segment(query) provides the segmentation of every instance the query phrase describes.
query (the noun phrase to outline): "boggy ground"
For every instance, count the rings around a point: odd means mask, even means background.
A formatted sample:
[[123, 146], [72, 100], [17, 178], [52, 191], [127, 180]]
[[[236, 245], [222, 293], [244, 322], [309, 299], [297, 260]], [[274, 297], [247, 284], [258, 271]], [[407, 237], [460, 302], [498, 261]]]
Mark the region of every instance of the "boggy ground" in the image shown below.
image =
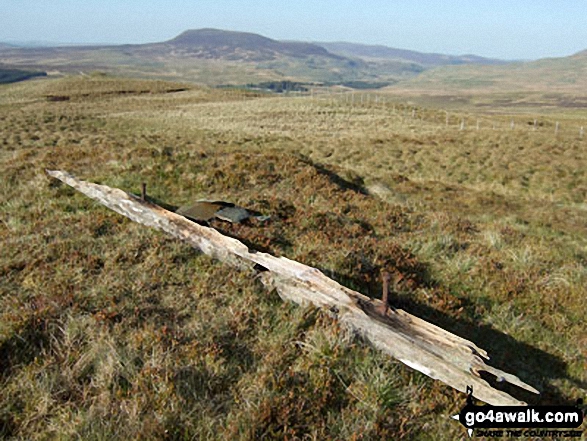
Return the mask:
[[[64, 169], [86, 179], [137, 193], [145, 181], [151, 198], [176, 207], [200, 198], [229, 200], [271, 216], [271, 222], [234, 225], [217, 221], [213, 226], [257, 248], [314, 265], [343, 284], [371, 296], [380, 296], [379, 272], [390, 270], [398, 281], [392, 294], [393, 303], [480, 345], [491, 353], [494, 363], [543, 391], [542, 397], [521, 396], [542, 404], [572, 402], [586, 393], [585, 287], [587, 282], [584, 207], [576, 194], [586, 187], [580, 165], [586, 160], [584, 140], [521, 133], [453, 132], [434, 124], [435, 109], [419, 109], [426, 117], [412, 121], [399, 104], [348, 106], [342, 102], [279, 98], [243, 92], [202, 89], [167, 83], [99, 78], [25, 82], [0, 88], [0, 157], [2, 196], [0, 232], [0, 434], [9, 438], [330, 439], [452, 439], [465, 436], [462, 427], [449, 418], [465, 404], [463, 395], [386, 357], [341, 330], [325, 313], [284, 303], [245, 275], [226, 267], [159, 233], [134, 224], [46, 176], [43, 169]], [[523, 146], [528, 157], [512, 168], [509, 151]], [[492, 169], [475, 162], [490, 155]], [[525, 187], [522, 183], [529, 166], [535, 168]], [[49, 101], [46, 96], [66, 96], [68, 101]], [[490, 187], [495, 178], [509, 177]]]

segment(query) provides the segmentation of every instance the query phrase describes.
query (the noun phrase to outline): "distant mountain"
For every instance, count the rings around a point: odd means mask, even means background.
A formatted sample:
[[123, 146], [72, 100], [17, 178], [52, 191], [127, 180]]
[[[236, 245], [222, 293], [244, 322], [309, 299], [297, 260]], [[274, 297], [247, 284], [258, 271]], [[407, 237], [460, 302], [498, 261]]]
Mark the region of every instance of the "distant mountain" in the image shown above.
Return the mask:
[[154, 47], [165, 47], [175, 50], [176, 55], [181, 51], [186, 55], [199, 58], [228, 59], [243, 59], [261, 61], [273, 60], [281, 56], [289, 56], [299, 58], [317, 56], [340, 60], [345, 58], [331, 53], [322, 47], [311, 43], [289, 42], [280, 42], [257, 34], [213, 29], [187, 30], [173, 39], [163, 43], [149, 46]]
[[331, 52], [346, 57], [355, 57], [372, 60], [392, 60], [416, 63], [424, 67], [431, 67], [447, 65], [476, 64], [491, 65], [508, 63], [506, 61], [495, 59], [486, 58], [474, 55], [464, 55], [458, 56], [433, 53], [423, 53], [415, 51], [393, 48], [381, 45], [369, 45], [341, 42], [334, 42], [332, 43], [316, 43]]
[[[278, 41], [257, 34], [211, 29], [188, 30], [170, 40], [159, 43], [111, 46], [89, 46], [18, 48], [0, 48], [0, 63], [31, 69], [40, 69], [56, 73], [75, 73], [93, 71], [101, 71], [112, 74], [197, 82], [210, 85], [227, 84], [244, 84], [286, 80], [312, 82], [340, 82], [365, 79], [372, 80], [376, 79], [366, 63], [330, 53], [322, 47], [311, 43]], [[385, 81], [395, 81], [394, 72], [386, 74]]]
[[24, 48], [43, 47], [49, 47], [64, 46], [64, 44], [54, 43], [42, 41], [11, 41], [7, 42], [0, 43], [0, 48], [5, 47], [20, 47]]

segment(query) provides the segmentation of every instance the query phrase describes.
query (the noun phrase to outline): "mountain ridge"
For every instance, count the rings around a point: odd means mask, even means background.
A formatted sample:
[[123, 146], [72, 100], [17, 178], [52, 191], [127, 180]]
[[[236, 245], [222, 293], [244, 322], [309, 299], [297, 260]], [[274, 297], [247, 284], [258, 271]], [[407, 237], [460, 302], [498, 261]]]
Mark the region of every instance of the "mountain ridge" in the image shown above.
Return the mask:
[[511, 61], [492, 58], [488, 58], [472, 54], [455, 55], [436, 53], [421, 52], [412, 50], [396, 48], [384, 45], [375, 45], [344, 42], [316, 42], [315, 44], [322, 46], [330, 52], [344, 56], [351, 56], [370, 59], [374, 59], [395, 60], [400, 59], [414, 62], [426, 67], [432, 67], [446, 65], [475, 64], [493, 65], [494, 64], [506, 64]]

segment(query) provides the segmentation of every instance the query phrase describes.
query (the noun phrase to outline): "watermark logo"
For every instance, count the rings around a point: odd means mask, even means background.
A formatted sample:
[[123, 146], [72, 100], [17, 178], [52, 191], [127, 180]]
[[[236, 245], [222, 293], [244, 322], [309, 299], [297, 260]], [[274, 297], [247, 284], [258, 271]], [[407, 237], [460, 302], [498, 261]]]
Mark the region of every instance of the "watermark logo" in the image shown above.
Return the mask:
[[[577, 429], [583, 424], [584, 418], [583, 410], [579, 407], [583, 405], [583, 400], [579, 399], [576, 406], [507, 406], [475, 405], [473, 401], [473, 388], [467, 386], [467, 403], [460, 413], [452, 417], [465, 427], [470, 437], [474, 434], [489, 437], [547, 437], [579, 437], [583, 434], [581, 430], [572, 430]], [[568, 429], [564, 431], [551, 429]]]

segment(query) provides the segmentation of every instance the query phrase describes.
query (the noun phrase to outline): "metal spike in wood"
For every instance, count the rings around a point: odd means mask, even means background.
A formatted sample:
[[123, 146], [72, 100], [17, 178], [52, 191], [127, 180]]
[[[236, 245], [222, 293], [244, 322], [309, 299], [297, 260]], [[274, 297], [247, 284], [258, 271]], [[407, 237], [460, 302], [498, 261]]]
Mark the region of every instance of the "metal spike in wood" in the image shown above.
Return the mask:
[[440, 381], [464, 393], [472, 386], [476, 398], [492, 405], [520, 405], [527, 404], [506, 393], [494, 388], [480, 376], [480, 372], [486, 372], [523, 389], [535, 393], [539, 392], [516, 377], [486, 364], [484, 360], [489, 358], [486, 352], [471, 342], [399, 309], [388, 309], [384, 317], [377, 313], [380, 302], [345, 287], [327, 277], [317, 269], [289, 259], [251, 250], [239, 240], [225, 236], [212, 228], [200, 225], [141, 198], [118, 189], [79, 180], [66, 172], [46, 170], [48, 174], [101, 203], [107, 207], [141, 224], [161, 230], [187, 243], [206, 254], [228, 264], [251, 272], [260, 267], [265, 268], [258, 276], [265, 286], [276, 290], [282, 298], [304, 305], [310, 304], [329, 309], [341, 323], [366, 339], [375, 347], [421, 373]]
[[381, 305], [379, 305], [379, 313], [383, 315], [387, 314], [389, 303], [389, 283], [391, 279], [391, 275], [386, 270], [382, 274], [382, 294]]

